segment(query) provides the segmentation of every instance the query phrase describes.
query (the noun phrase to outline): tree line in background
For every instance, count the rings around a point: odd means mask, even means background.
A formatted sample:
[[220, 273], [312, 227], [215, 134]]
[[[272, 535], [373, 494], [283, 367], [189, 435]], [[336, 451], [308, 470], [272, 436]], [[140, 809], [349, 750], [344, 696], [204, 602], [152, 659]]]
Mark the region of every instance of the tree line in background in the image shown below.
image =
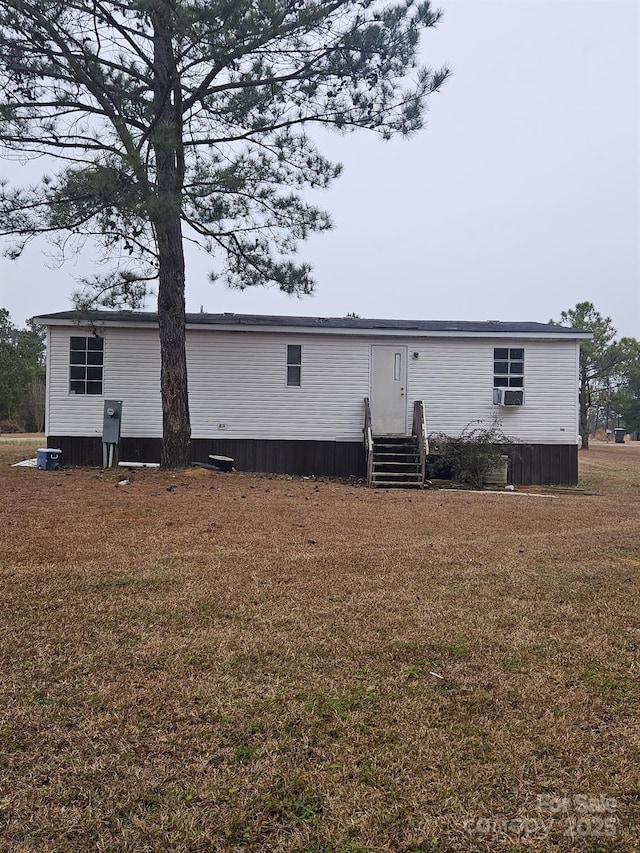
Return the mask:
[[13, 325], [8, 311], [2, 307], [0, 311], [0, 432], [43, 432], [45, 424], [45, 368], [44, 364], [45, 338], [44, 329], [28, 320], [25, 329], [18, 329]]
[[589, 330], [593, 335], [592, 340], [581, 342], [579, 371], [580, 403], [580, 431], [583, 450], [589, 448], [589, 435], [595, 435], [602, 429], [606, 434], [618, 428], [624, 428], [629, 433], [640, 433], [640, 343], [636, 338], [626, 337], [616, 339], [617, 333], [610, 318], [602, 316], [591, 302], [586, 301], [577, 304], [574, 308], [562, 312], [559, 321], [549, 321], [556, 324]]

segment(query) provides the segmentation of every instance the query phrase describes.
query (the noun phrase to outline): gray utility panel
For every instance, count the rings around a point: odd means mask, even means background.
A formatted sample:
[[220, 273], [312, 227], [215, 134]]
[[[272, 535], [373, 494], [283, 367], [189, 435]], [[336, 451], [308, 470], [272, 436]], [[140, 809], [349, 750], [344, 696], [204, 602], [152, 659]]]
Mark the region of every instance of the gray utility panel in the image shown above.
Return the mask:
[[119, 443], [121, 430], [122, 410], [122, 400], [105, 400], [104, 404], [103, 425], [102, 442], [106, 444], [115, 444]]

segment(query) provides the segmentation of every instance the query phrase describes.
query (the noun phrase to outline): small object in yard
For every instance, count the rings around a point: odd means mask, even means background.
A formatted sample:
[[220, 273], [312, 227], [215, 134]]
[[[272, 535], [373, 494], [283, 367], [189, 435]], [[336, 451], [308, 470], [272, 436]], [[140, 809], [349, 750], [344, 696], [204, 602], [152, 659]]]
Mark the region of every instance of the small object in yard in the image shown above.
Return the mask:
[[443, 680], [444, 678], [443, 676], [433, 671], [429, 671], [429, 674], [439, 679]]
[[62, 450], [57, 448], [39, 448], [37, 451], [37, 468], [41, 470], [57, 470], [60, 466], [60, 457], [62, 453]]
[[505, 490], [508, 491], [514, 491], [515, 489], [514, 485], [513, 485], [510, 484], [505, 486]]
[[118, 462], [118, 467], [131, 468], [129, 469], [138, 468], [160, 468], [160, 463], [142, 462], [135, 462]]
[[192, 467], [201, 469], [205, 469], [215, 471], [220, 471], [219, 467], [216, 465], [200, 462], [193, 462]]
[[130, 484], [130, 480], [128, 479], [124, 479], [119, 481], [118, 480], [117, 486], [125, 486]]
[[312, 545], [317, 543], [317, 540], [313, 539], [314, 538], [310, 538], [306, 540], [308, 544]]
[[22, 461], [12, 464], [11, 467], [28, 467], [37, 468], [37, 458], [30, 459], [26, 459]]
[[233, 468], [234, 459], [230, 457], [219, 455], [209, 455], [208, 459], [209, 458], [213, 464], [217, 466], [220, 471], [227, 472], [231, 472]]

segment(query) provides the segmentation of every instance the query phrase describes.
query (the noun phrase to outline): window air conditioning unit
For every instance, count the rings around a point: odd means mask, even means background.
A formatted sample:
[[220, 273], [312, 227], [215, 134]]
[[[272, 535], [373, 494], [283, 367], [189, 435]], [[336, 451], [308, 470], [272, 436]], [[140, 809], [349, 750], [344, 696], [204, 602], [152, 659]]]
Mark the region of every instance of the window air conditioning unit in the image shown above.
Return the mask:
[[494, 404], [502, 406], [522, 406], [524, 402], [524, 390], [520, 388], [494, 388]]

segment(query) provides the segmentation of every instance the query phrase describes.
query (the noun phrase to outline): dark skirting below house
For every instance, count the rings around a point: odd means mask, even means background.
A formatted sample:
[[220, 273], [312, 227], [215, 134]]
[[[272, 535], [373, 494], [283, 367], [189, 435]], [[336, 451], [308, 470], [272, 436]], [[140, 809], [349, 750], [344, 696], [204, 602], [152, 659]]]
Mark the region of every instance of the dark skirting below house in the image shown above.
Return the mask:
[[[194, 462], [207, 462], [209, 454], [233, 457], [237, 470], [252, 472], [285, 473], [296, 475], [339, 477], [355, 476], [361, 478], [366, 476], [365, 450], [360, 442], [349, 442], [241, 439], [193, 439], [191, 457]], [[576, 485], [578, 480], [578, 447], [573, 445], [518, 444], [503, 450], [509, 457], [508, 482], [517, 485]], [[102, 462], [102, 445], [99, 437], [47, 436], [48, 446], [62, 449], [62, 464], [100, 466]], [[119, 458], [124, 461], [141, 462], [158, 462], [160, 458], [161, 440], [156, 438], [130, 438], [122, 437], [119, 448]]]
[[578, 445], [559, 445], [521, 444], [512, 446], [506, 451], [509, 456], [508, 482], [517, 485], [564, 485], [575, 486], [578, 482]]
[[[191, 439], [191, 457], [193, 462], [207, 462], [209, 455], [221, 455], [233, 458], [235, 468], [240, 471], [324, 476], [331, 477], [366, 476], [365, 454], [363, 444], [354, 442], [229, 439]], [[57, 436], [48, 436], [48, 445], [62, 450], [62, 464], [98, 466], [102, 465], [102, 446], [100, 438]], [[160, 460], [161, 440], [156, 438], [131, 438], [123, 437], [119, 443], [119, 460], [135, 462], [156, 462]]]

